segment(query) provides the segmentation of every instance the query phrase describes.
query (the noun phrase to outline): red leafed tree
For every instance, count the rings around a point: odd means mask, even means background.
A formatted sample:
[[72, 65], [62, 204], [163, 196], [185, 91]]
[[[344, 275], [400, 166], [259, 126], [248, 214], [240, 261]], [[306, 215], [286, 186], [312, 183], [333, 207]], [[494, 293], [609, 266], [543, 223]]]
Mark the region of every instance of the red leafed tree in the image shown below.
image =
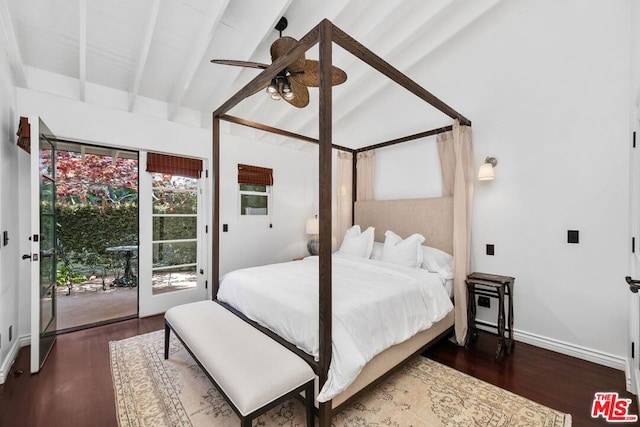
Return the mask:
[[57, 195], [56, 202], [60, 205], [94, 204], [111, 204], [136, 203], [138, 190], [138, 163], [137, 159], [120, 158], [91, 154], [82, 155], [78, 153], [66, 151], [57, 151], [56, 156], [56, 179]]

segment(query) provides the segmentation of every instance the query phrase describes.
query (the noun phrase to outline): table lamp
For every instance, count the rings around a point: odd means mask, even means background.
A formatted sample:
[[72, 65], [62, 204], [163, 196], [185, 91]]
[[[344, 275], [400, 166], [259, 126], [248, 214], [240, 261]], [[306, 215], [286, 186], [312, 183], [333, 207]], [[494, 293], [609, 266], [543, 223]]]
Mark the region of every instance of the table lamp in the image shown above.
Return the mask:
[[305, 233], [308, 235], [312, 235], [311, 239], [307, 242], [307, 249], [310, 255], [318, 255], [319, 251], [319, 242], [318, 238], [319, 232], [319, 220], [316, 215], [315, 217], [307, 220], [306, 223]]

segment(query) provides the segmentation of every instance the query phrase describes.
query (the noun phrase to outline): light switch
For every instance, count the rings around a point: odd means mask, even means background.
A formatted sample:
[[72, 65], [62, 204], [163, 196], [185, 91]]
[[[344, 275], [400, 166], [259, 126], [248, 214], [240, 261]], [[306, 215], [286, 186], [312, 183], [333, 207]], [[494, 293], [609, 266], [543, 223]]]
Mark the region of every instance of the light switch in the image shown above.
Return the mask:
[[579, 230], [568, 230], [567, 235], [567, 242], [569, 243], [573, 243], [578, 244], [579, 242]]

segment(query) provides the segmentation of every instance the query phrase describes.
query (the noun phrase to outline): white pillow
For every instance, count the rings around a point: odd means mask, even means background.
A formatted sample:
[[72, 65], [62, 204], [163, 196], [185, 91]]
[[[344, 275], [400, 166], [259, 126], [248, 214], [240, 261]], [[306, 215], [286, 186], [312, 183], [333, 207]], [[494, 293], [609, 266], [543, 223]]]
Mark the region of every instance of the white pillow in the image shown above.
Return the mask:
[[436, 248], [430, 247], [426, 245], [422, 247], [423, 260], [421, 268], [433, 272], [439, 273], [444, 279], [452, 279], [454, 276], [454, 257], [447, 253]]
[[369, 258], [372, 251], [374, 239], [374, 227], [369, 227], [362, 233], [359, 225], [355, 225], [346, 231], [341, 247], [337, 253], [343, 255], [351, 255], [364, 258]]
[[374, 241], [371, 256], [370, 258], [373, 260], [382, 260], [383, 243], [377, 242]]
[[398, 264], [414, 268], [419, 268], [422, 263], [422, 254], [421, 245], [425, 238], [419, 234], [414, 234], [403, 240], [401, 237], [391, 231], [386, 231], [382, 254], [382, 261]]

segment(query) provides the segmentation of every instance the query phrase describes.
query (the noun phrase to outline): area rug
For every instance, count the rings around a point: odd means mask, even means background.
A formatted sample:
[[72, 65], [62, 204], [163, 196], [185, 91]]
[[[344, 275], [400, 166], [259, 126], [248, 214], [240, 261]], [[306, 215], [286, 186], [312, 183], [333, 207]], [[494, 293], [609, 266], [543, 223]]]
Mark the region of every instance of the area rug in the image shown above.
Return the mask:
[[[334, 426], [516, 426], [566, 427], [571, 425], [571, 416], [551, 409], [418, 355], [408, 362], [393, 375], [333, 418]], [[202, 426], [238, 427], [239, 419], [172, 333], [169, 360], [163, 358], [163, 330], [110, 343], [110, 356], [119, 427]], [[306, 426], [302, 402], [293, 399], [259, 417], [254, 426]]]

